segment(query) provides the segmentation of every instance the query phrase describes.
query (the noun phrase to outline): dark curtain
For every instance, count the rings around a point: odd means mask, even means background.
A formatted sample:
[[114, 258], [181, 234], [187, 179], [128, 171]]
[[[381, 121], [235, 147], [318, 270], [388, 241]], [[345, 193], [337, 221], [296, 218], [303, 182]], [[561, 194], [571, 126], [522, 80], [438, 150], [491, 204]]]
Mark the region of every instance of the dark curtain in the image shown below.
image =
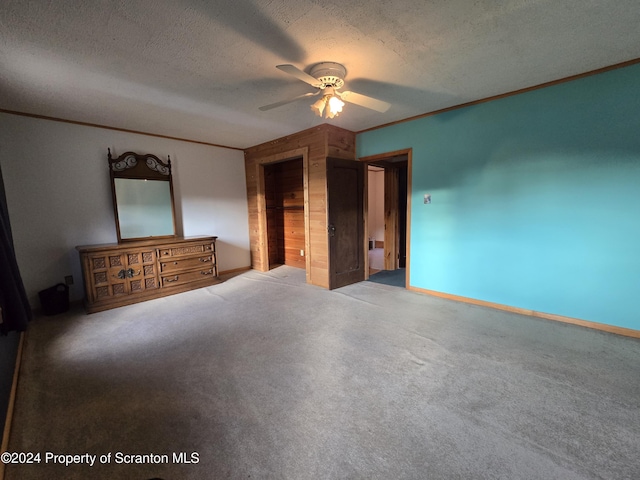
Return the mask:
[[16, 261], [4, 186], [1, 168], [0, 170], [0, 306], [2, 310], [2, 323], [0, 323], [0, 334], [6, 335], [10, 331], [22, 331], [26, 329], [28, 321], [33, 317]]

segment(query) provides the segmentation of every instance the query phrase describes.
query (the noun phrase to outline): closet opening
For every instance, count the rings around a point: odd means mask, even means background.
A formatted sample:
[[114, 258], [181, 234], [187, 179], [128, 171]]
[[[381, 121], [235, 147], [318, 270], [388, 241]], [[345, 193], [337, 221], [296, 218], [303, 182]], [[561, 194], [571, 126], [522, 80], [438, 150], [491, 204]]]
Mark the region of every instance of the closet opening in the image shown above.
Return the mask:
[[298, 158], [281, 162], [264, 165], [264, 187], [269, 269], [282, 265], [286, 265], [306, 269], [305, 232], [304, 189], [304, 181], [303, 158]]

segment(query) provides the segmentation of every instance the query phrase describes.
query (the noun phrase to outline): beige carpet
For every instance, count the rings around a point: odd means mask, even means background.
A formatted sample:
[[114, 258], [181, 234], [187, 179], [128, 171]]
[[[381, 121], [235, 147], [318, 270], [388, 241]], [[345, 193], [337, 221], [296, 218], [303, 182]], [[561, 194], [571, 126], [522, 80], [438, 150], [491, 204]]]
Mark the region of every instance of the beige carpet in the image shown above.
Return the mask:
[[7, 480], [146, 479], [157, 476], [167, 480], [204, 479], [500, 479], [517, 480], [640, 479], [640, 341], [582, 328], [466, 305], [369, 282], [330, 291], [304, 284], [306, 272], [288, 266], [265, 273], [250, 271], [216, 286], [91, 315], [76, 310], [61, 316], [37, 319], [29, 326], [9, 450], [39, 454], [40, 463], [7, 465]]

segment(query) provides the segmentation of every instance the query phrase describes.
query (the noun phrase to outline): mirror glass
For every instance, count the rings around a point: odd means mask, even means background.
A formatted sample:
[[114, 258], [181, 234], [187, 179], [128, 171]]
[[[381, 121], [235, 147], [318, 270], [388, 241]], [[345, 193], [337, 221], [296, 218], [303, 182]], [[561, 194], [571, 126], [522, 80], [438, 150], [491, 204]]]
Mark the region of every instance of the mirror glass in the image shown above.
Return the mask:
[[170, 185], [168, 181], [146, 179], [114, 178], [114, 184], [117, 207], [120, 235], [121, 239], [129, 239], [162, 236], [171, 236], [175, 234], [174, 228], [173, 213]]

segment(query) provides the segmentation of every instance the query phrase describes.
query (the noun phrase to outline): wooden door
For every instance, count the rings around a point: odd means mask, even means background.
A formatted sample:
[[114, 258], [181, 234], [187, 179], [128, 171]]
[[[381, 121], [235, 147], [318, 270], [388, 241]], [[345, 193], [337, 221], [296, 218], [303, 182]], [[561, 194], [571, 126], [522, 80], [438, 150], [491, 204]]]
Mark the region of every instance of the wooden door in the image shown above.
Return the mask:
[[384, 248], [384, 270], [393, 270], [406, 267], [407, 212], [407, 161], [384, 165], [384, 212], [385, 225]]
[[363, 198], [365, 164], [355, 161], [327, 158], [328, 229], [329, 243], [329, 288], [333, 289], [365, 280], [364, 237], [364, 217]]

